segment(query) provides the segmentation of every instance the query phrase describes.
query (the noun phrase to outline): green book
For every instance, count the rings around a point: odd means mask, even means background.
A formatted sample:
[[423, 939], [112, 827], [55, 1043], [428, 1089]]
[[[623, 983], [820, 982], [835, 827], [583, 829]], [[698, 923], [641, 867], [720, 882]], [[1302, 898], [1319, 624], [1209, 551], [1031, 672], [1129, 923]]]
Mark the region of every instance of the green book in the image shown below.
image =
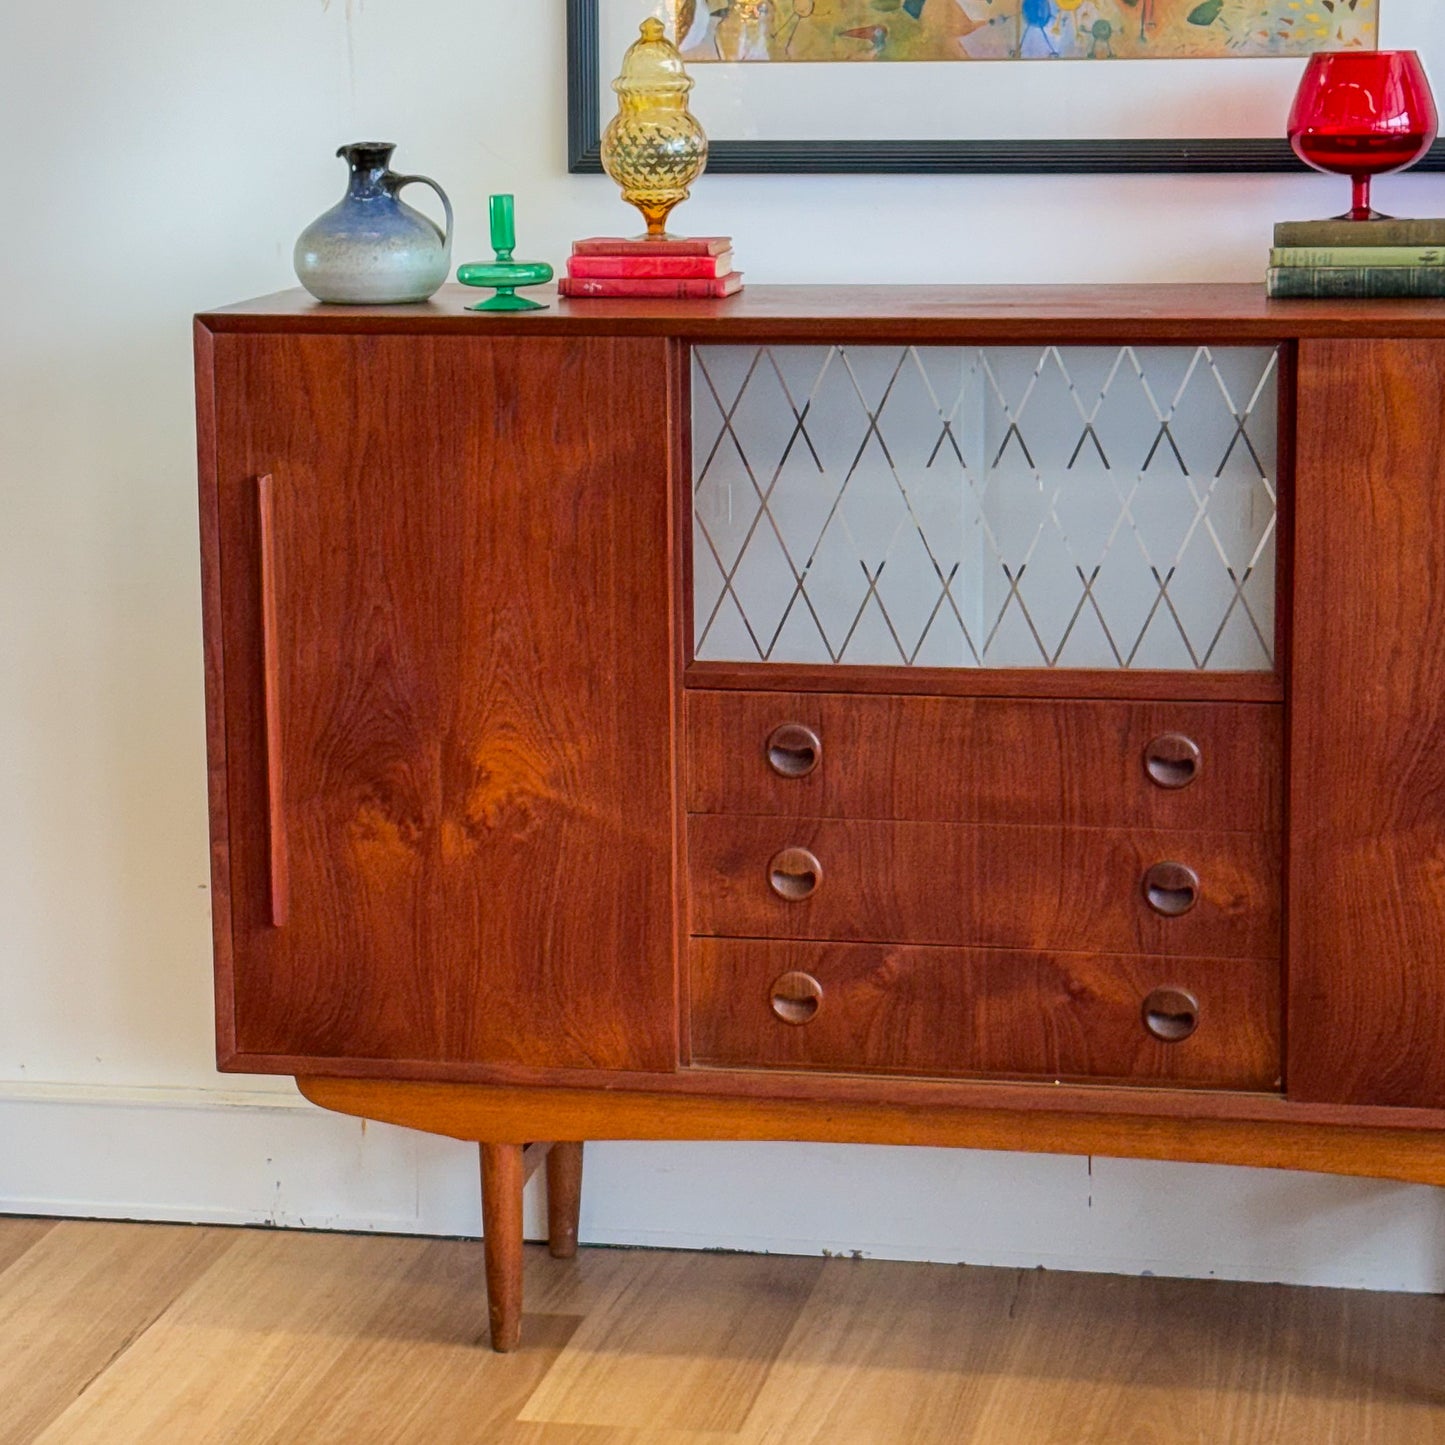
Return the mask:
[[1341, 266], [1386, 267], [1428, 267], [1445, 265], [1445, 247], [1369, 246], [1299, 247], [1276, 247], [1271, 251], [1270, 264], [1275, 267], [1337, 267]]
[[1384, 219], [1367, 221], [1333, 220], [1281, 222], [1274, 226], [1274, 246], [1279, 247], [1333, 247], [1337, 246], [1426, 247], [1445, 247], [1445, 219]]
[[1407, 267], [1332, 266], [1328, 267], [1272, 267], [1267, 274], [1267, 294], [1273, 298], [1341, 299], [1346, 298], [1445, 298], [1445, 266]]

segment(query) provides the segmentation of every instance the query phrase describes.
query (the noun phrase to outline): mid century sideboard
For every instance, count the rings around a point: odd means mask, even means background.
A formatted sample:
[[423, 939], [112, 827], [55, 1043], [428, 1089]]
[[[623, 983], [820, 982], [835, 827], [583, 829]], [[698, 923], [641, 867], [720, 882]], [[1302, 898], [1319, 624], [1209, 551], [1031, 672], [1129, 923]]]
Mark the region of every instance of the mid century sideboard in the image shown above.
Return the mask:
[[506, 1350], [519, 1338], [522, 1184], [545, 1156], [554, 1253], [575, 1249], [584, 1139], [746, 1139], [892, 1142], [1229, 1162], [1445, 1184], [1445, 302], [1269, 303], [1251, 286], [994, 289], [758, 287], [724, 303], [562, 302], [534, 315], [477, 317], [452, 287], [421, 307], [325, 308], [294, 292], [200, 316], [196, 328], [219, 1064], [226, 1070], [289, 1073], [318, 1105], [480, 1143], [492, 1341]]

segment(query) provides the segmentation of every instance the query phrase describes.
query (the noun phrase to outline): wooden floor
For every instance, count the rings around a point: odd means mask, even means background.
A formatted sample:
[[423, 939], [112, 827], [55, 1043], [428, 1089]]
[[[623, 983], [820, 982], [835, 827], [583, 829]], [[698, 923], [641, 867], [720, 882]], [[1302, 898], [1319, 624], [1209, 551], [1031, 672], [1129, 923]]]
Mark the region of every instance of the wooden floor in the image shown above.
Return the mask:
[[523, 1348], [505, 1358], [485, 1348], [480, 1246], [476, 1242], [0, 1218], [0, 1441], [3, 1445], [243, 1442], [461, 1445], [1051, 1445], [1170, 1445], [1181, 1441], [1259, 1445], [1422, 1445], [1445, 1441], [1445, 1298], [878, 1262], [585, 1249], [569, 1263], [529, 1249]]

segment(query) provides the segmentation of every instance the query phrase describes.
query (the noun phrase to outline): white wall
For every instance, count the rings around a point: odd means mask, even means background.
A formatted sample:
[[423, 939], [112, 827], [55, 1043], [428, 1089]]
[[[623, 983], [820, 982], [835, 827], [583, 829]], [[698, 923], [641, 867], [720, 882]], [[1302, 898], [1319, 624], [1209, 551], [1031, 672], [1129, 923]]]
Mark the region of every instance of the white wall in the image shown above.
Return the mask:
[[[0, 1209], [464, 1232], [475, 1226], [476, 1186], [470, 1152], [454, 1144], [322, 1115], [297, 1102], [286, 1081], [223, 1079], [213, 1072], [189, 317], [194, 310], [289, 285], [293, 235], [342, 191], [338, 143], [377, 136], [401, 141], [397, 164], [438, 176], [458, 206], [460, 260], [484, 256], [487, 193], [516, 192], [524, 252], [560, 259], [572, 237], [629, 224], [609, 181], [565, 175], [562, 3], [553, 0], [0, 0], [0, 116], [10, 149], [0, 245], [0, 1128]], [[1445, 1210], [1430, 1190], [1229, 1170], [1068, 1159], [786, 1146], [613, 1146], [593, 1149], [583, 1234], [595, 1239], [810, 1250], [1304, 1280], [1403, 1289], [1445, 1289]], [[1259, 278], [1273, 219], [1324, 213], [1341, 202], [1338, 184], [1315, 178], [735, 178], [706, 180], [685, 214], [690, 230], [733, 233], [751, 280], [1012, 282]], [[1445, 212], [1440, 179], [1408, 177], [1381, 185], [1382, 199], [1407, 214]]]

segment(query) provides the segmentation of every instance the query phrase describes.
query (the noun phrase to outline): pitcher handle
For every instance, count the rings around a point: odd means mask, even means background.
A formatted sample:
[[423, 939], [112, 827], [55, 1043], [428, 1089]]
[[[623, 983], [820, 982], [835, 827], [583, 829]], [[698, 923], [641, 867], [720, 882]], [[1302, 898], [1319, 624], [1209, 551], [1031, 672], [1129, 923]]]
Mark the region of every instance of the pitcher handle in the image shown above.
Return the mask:
[[446, 220], [446, 229], [441, 234], [443, 245], [449, 248], [453, 229], [453, 209], [447, 194], [435, 180], [423, 175], [405, 175], [392, 177], [392, 187], [394, 192], [412, 183], [419, 183], [429, 186], [438, 196], [443, 206]]

